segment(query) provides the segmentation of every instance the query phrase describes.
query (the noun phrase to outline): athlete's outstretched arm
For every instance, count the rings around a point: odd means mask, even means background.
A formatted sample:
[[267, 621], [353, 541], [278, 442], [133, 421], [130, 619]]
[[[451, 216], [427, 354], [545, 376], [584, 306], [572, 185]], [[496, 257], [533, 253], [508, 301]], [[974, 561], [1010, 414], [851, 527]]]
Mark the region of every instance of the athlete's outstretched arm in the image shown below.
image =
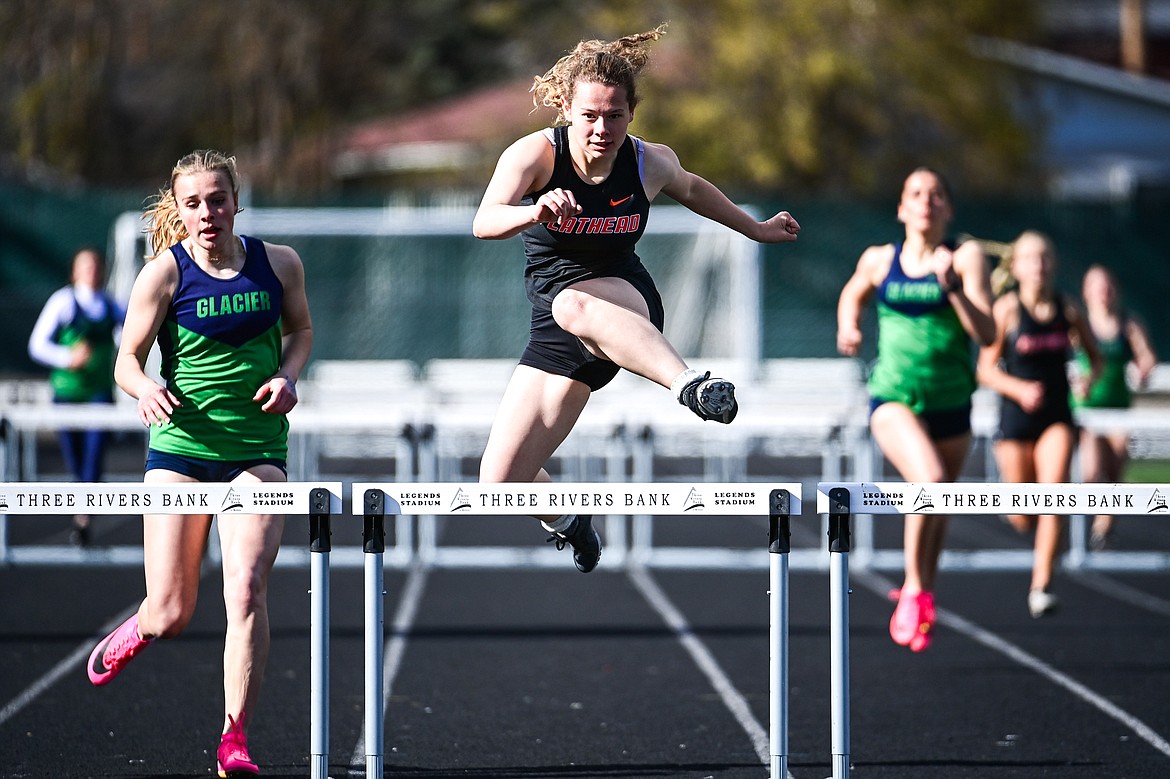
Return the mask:
[[767, 220], [760, 222], [731, 201], [719, 188], [705, 179], [684, 169], [672, 149], [662, 144], [645, 143], [645, 171], [644, 186], [651, 201], [658, 192], [662, 192], [696, 213], [728, 227], [756, 241], [769, 243], [795, 241], [801, 226], [788, 212], [782, 211]]

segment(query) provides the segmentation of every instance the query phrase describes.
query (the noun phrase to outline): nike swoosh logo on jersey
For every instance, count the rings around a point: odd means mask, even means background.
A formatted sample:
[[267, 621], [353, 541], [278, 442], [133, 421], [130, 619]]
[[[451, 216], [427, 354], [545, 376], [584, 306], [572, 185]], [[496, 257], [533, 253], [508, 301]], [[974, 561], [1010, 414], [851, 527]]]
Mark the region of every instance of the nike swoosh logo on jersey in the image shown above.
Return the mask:
[[615, 207], [631, 199], [633, 196], [632, 194], [620, 199], [611, 198], [609, 202], [610, 202], [611, 207]]

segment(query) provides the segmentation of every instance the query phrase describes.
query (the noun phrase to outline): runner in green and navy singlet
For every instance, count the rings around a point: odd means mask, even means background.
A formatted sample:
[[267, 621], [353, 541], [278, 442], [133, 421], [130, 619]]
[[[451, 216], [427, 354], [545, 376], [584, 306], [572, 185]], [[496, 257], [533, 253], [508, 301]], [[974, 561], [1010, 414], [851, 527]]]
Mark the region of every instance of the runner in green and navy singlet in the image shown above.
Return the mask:
[[113, 378], [113, 367], [115, 347], [114, 334], [119, 325], [117, 308], [113, 300], [106, 296], [103, 315], [97, 318], [91, 316], [74, 300], [73, 317], [56, 332], [54, 341], [64, 347], [86, 342], [91, 348], [91, 358], [82, 366], [75, 368], [54, 368], [50, 374], [50, 381], [55, 399], [59, 402], [83, 403], [112, 397], [114, 383]]
[[[1127, 369], [1130, 362], [1134, 360], [1135, 354], [1127, 336], [1128, 325], [1125, 317], [1121, 317], [1121, 323], [1117, 335], [1109, 339], [1103, 339], [1098, 336], [1097, 347], [1102, 359], [1102, 368], [1097, 380], [1089, 387], [1086, 397], [1070, 396], [1073, 405], [1077, 407], [1110, 408], [1129, 408], [1132, 403], [1132, 392], [1127, 381]], [[1089, 375], [1091, 367], [1089, 357], [1083, 349], [1078, 349], [1076, 353], [1077, 368], [1081, 375]]]
[[271, 266], [262, 240], [242, 236], [247, 256], [240, 273], [230, 279], [214, 279], [196, 264], [181, 243], [170, 248], [178, 264], [179, 282], [158, 338], [162, 359], [161, 371], [167, 387], [179, 400], [169, 423], [151, 428], [150, 447], [158, 451], [213, 460], [286, 459], [288, 423], [284, 415], [263, 412], [253, 397], [257, 389], [279, 370], [282, 342], [280, 317], [284, 290]]
[[903, 403], [916, 414], [960, 409], [968, 404], [976, 386], [970, 339], [934, 274], [919, 278], [907, 277], [901, 263], [902, 243], [894, 246], [894, 256], [888, 273], [878, 290], [878, 358], [869, 381], [869, 393], [876, 399]]

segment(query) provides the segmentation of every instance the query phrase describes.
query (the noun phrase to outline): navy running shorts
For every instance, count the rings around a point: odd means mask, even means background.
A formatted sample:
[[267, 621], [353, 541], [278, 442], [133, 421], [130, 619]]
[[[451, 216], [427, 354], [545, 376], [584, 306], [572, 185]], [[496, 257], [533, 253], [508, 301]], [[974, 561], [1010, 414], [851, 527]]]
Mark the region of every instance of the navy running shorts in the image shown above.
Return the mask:
[[201, 482], [230, 482], [250, 468], [260, 465], [274, 465], [287, 474], [286, 461], [273, 458], [260, 458], [237, 461], [217, 461], [184, 455], [180, 455], [149, 449], [145, 465], [145, 472], [156, 469], [172, 471], [195, 479]]

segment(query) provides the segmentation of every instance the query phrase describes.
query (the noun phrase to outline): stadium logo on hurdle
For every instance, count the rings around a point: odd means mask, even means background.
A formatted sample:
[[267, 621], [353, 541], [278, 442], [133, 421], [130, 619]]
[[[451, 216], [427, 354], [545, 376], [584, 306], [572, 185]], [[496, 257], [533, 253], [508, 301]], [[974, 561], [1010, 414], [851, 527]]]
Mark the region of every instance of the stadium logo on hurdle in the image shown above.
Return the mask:
[[692, 487], [685, 498], [683, 510], [688, 512], [694, 510], [700, 510], [704, 508], [705, 504], [702, 495], [696, 488]]
[[6, 496], [0, 493], [0, 511], [8, 512], [9, 508]]
[[[424, 492], [402, 492], [397, 497], [397, 502], [400, 507], [409, 507], [413, 508], [422, 507], [439, 508], [442, 503], [440, 492], [426, 491]], [[454, 503], [459, 501], [459, 497], [457, 494]]]
[[253, 496], [256, 507], [263, 507], [273, 509], [291, 509], [295, 506], [294, 499], [294, 493], [287, 491], [258, 491]]
[[881, 489], [863, 490], [862, 495], [862, 506], [864, 507], [901, 506], [905, 498], [901, 492], [886, 491]]
[[451, 503], [450, 510], [453, 512], [461, 511], [466, 512], [470, 510], [472, 505], [471, 499], [461, 487], [457, 491]]
[[931, 496], [925, 489], [921, 489], [918, 494], [915, 500], [915, 504], [914, 513], [926, 511], [931, 511], [935, 509], [935, 505]]
[[220, 513], [243, 512], [243, 502], [239, 495], [233, 488], [229, 488], [220, 509]]
[[1167, 505], [1166, 497], [1162, 494], [1160, 490], [1155, 489], [1147, 505], [1147, 513], [1164, 513], [1170, 511], [1170, 506]]

